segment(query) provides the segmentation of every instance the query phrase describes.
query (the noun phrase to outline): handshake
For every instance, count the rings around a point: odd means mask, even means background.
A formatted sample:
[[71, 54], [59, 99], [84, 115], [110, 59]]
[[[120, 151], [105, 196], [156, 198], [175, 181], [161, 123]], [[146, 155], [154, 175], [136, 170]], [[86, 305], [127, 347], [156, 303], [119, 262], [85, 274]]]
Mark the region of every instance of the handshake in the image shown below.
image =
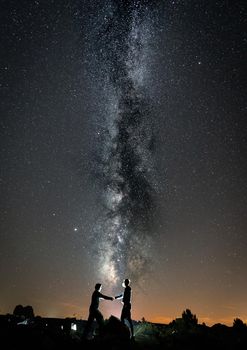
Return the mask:
[[123, 295], [122, 294], [114, 297], [110, 297], [110, 300], [113, 301], [114, 299], [117, 300], [122, 299]]

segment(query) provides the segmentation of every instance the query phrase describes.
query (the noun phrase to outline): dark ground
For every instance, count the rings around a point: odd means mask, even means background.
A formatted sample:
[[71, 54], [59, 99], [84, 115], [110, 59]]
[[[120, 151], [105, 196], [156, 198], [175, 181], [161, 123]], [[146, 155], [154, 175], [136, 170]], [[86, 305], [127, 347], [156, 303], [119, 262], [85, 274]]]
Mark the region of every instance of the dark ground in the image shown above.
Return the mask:
[[[113, 316], [106, 320], [102, 334], [99, 334], [98, 327], [94, 326], [93, 334], [89, 334], [89, 339], [84, 339], [82, 335], [85, 324], [85, 321], [73, 319], [61, 319], [36, 317], [21, 324], [19, 323], [24, 321], [10, 315], [2, 315], [0, 318], [0, 348], [11, 350], [28, 349], [42, 350], [65, 349], [79, 350], [86, 349], [109, 349], [113, 350], [122, 349], [144, 350], [148, 349], [152, 350], [157, 349], [184, 350], [202, 349], [233, 350], [247, 349], [247, 328], [245, 324], [229, 327], [221, 324], [217, 324], [211, 327], [205, 325], [195, 324], [185, 324], [182, 319], [178, 319], [167, 325], [144, 322], [135, 322], [134, 328], [135, 332], [135, 340], [130, 340], [127, 326], [123, 326], [119, 320]], [[77, 330], [71, 330], [71, 325], [77, 325]]]

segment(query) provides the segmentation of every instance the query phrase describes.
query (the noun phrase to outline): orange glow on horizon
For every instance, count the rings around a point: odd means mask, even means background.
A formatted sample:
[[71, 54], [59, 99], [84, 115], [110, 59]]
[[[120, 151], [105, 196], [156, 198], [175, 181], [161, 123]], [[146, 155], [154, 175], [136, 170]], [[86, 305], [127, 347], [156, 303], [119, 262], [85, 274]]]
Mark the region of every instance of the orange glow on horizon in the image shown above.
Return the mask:
[[147, 321], [154, 323], [168, 324], [173, 321], [173, 318], [159, 315], [155, 316], [153, 316], [150, 320], [148, 319]]
[[[133, 301], [132, 310], [132, 319], [136, 321], [140, 321], [144, 318], [147, 322], [156, 323], [167, 325], [174, 320], [182, 317], [182, 312], [188, 307], [190, 311], [197, 316], [199, 325], [205, 323], [208, 327], [218, 323], [231, 327], [233, 325], [234, 319], [239, 318], [245, 323], [247, 323], [247, 317], [239, 308], [238, 310], [232, 306], [228, 306], [224, 305], [224, 308], [214, 309], [214, 312], [207, 312], [201, 308], [199, 309], [198, 305], [190, 305], [186, 307], [180, 306], [186, 303], [181, 301], [179, 306], [176, 304], [160, 305], [160, 313], [157, 312], [156, 300], [153, 300], [147, 303], [141, 298], [136, 297]], [[56, 318], [74, 317], [78, 319], [86, 320], [88, 316], [88, 311], [89, 305], [86, 304], [91, 298], [82, 298], [82, 302], [65, 300], [56, 301], [52, 300], [46, 302], [43, 300], [33, 300], [29, 302], [23, 303], [23, 305], [32, 305], [36, 316]], [[105, 319], [107, 319], [112, 315], [118, 318], [120, 318], [122, 306], [122, 302], [114, 300], [115, 301], [102, 300], [100, 304], [100, 309]], [[3, 306], [2, 304], [1, 311], [2, 314], [11, 313], [13, 312], [15, 305]], [[161, 307], [166, 311], [162, 313]]]

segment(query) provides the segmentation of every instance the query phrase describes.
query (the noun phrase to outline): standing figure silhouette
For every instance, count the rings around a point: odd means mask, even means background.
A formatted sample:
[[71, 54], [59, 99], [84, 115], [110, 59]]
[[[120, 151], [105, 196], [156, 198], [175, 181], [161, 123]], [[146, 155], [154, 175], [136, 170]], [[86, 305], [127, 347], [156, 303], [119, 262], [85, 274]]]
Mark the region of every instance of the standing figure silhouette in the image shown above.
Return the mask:
[[91, 300], [91, 304], [89, 310], [89, 314], [86, 326], [84, 332], [84, 337], [87, 337], [90, 330], [93, 324], [93, 320], [94, 322], [95, 318], [99, 326], [99, 331], [101, 331], [104, 324], [104, 318], [102, 314], [99, 309], [99, 303], [100, 299], [113, 300], [115, 298], [101, 294], [102, 284], [98, 283], [95, 285], [95, 289], [92, 295]]
[[129, 279], [125, 279], [123, 282], [122, 286], [125, 287], [124, 292], [124, 293], [114, 297], [116, 298], [114, 299], [122, 299], [123, 307], [122, 306], [121, 319], [122, 323], [125, 323], [125, 320], [127, 320], [129, 324], [131, 333], [131, 339], [134, 339], [134, 336], [133, 325], [131, 317], [131, 292], [130, 281]]

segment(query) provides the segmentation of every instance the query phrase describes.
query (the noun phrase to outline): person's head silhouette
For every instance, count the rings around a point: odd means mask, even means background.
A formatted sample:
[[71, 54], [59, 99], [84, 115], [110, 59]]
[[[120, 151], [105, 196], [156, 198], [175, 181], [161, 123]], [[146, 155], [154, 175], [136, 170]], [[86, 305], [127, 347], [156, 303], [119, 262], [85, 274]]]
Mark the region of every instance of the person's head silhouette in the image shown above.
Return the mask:
[[102, 284], [98, 283], [95, 285], [95, 290], [100, 291], [102, 288]]
[[125, 287], [126, 287], [130, 284], [130, 280], [129, 279], [125, 279], [122, 284], [124, 288]]

